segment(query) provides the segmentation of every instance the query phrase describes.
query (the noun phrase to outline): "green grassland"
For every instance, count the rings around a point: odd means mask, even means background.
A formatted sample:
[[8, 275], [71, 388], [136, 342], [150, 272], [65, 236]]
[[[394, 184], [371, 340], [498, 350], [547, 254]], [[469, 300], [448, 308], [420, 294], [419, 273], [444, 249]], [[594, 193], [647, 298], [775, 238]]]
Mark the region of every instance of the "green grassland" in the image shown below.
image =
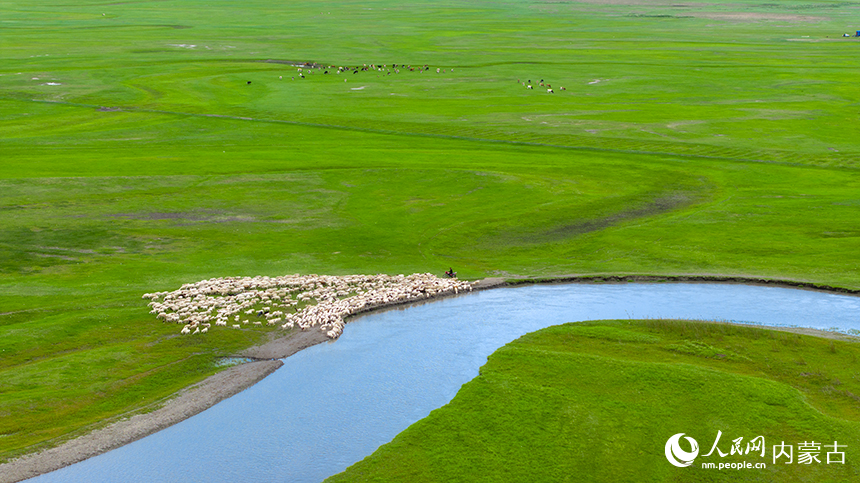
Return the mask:
[[[857, 362], [860, 351], [858, 344], [757, 328], [682, 321], [646, 320], [642, 321], [598, 321], [555, 326], [530, 333], [494, 352], [477, 377], [463, 386], [451, 402], [410, 427], [367, 458], [325, 481], [498, 482], [780, 481], [855, 482], [860, 475], [856, 462], [860, 449], [853, 447], [860, 436], [860, 408], [857, 403], [860, 380]], [[667, 439], [678, 432], [694, 438], [699, 443], [699, 456], [688, 468], [673, 467], [663, 454]], [[799, 464], [798, 444], [812, 441], [832, 446], [816, 455], [821, 463]], [[764, 436], [766, 453], [731, 454], [732, 439], [742, 438], [741, 450], [757, 436]], [[766, 463], [766, 468], [720, 470], [701, 467], [702, 463], [747, 463]], [[774, 464], [772, 447], [784, 442], [794, 448], [792, 464], [782, 457]], [[827, 458], [834, 442], [844, 446], [845, 464], [837, 464], [838, 454]], [[720, 430], [719, 451], [708, 455]]]
[[[715, 274], [796, 280], [860, 289], [858, 238], [860, 133], [856, 55], [860, 40], [839, 38], [860, 9], [854, 2], [751, 4], [733, 1], [682, 6], [589, 2], [276, 2], [269, 0], [211, 2], [189, 1], [66, 4], [0, 1], [0, 420], [0, 460], [34, 450], [116, 416], [144, 408], [220, 369], [212, 361], [267, 338], [267, 330], [213, 331], [207, 337], [179, 338], [177, 326], [158, 323], [139, 296], [216, 276], [436, 272], [453, 267], [464, 277], [549, 277], [574, 274]], [[304, 70], [305, 80], [291, 61], [340, 66], [385, 64], [389, 70], [341, 73]], [[431, 67], [390, 73], [392, 64]], [[555, 88], [554, 95], [537, 85], [543, 78]]]

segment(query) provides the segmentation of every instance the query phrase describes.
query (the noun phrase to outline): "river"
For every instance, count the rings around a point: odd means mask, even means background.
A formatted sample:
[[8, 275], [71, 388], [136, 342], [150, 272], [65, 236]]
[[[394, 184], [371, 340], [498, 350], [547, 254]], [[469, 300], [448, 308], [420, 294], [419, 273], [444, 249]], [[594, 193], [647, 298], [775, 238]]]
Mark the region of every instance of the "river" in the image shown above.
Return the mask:
[[732, 321], [777, 326], [794, 326], [843, 331], [860, 330], [860, 297], [805, 290], [734, 284], [578, 284], [539, 285], [493, 289], [365, 315], [349, 323], [338, 341], [313, 346], [285, 359], [283, 367], [253, 387], [185, 421], [123, 447], [85, 461], [29, 480], [36, 483], [61, 482], [319, 482], [365, 457], [412, 424], [450, 401], [464, 383], [474, 378], [491, 353], [519, 336], [551, 325], [584, 320], [641, 318], [677, 318]]

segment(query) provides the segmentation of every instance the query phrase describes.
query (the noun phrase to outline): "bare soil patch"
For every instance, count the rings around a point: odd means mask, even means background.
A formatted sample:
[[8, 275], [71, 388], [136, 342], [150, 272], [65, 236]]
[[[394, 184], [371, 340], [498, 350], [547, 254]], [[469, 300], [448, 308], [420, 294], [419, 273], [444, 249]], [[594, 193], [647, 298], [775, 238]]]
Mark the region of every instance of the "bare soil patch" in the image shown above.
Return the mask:
[[[804, 22], [816, 22], [827, 20], [826, 16], [802, 15], [785, 13], [765, 12], [715, 11], [714, 8], [738, 9], [750, 6], [737, 4], [714, 2], [691, 2], [681, 3], [669, 1], [655, 2], [647, 0], [558, 0], [545, 3], [572, 4], [585, 4], [615, 6], [639, 6], [653, 8], [673, 9], [672, 12], [679, 12], [683, 15], [676, 18], [687, 18], [692, 17], [736, 22], [780, 21], [793, 23]], [[670, 15], [654, 15], [658, 17], [670, 17]], [[636, 11], [631, 14], [636, 16]]]
[[795, 23], [806, 22], [818, 22], [827, 20], [825, 17], [789, 14], [751, 12], [686, 12], [685, 15], [701, 18], [726, 21], [741, 22], [779, 21]]
[[639, 208], [624, 211], [602, 218], [562, 226], [543, 234], [543, 237], [553, 240], [561, 240], [602, 229], [635, 219], [648, 217], [663, 213], [691, 204], [696, 198], [685, 193], [679, 192], [658, 198]]
[[286, 336], [277, 338], [273, 337], [270, 341], [262, 345], [253, 347], [241, 353], [242, 356], [260, 359], [278, 359], [285, 358], [308, 347], [330, 340], [325, 333], [317, 328], [313, 328], [305, 331], [296, 331], [292, 332]]

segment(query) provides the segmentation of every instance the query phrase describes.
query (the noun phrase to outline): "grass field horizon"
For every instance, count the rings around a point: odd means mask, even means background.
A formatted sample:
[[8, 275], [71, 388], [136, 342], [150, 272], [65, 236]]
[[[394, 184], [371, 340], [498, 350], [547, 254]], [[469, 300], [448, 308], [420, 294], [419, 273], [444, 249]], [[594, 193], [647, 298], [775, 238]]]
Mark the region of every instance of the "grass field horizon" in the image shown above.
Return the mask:
[[[0, 3], [0, 307], [0, 460], [34, 451], [118, 415], [142, 409], [219, 370], [212, 361], [266, 339], [265, 331], [217, 332], [206, 338], [177, 338], [177, 327], [153, 319], [140, 295], [214, 277], [260, 275], [442, 272], [450, 266], [466, 279], [632, 274], [665, 275], [711, 274], [800, 281], [860, 290], [858, 138], [858, 85], [852, 75], [860, 40], [841, 37], [860, 10], [853, 2], [751, 4], [735, 1], [678, 5], [631, 2], [345, 2], [207, 2], [190, 0], [169, 3], [150, 1], [59, 6], [47, 1]], [[384, 70], [336, 73], [338, 66], [385, 65]], [[294, 64], [305, 62], [336, 67], [302, 72]]]

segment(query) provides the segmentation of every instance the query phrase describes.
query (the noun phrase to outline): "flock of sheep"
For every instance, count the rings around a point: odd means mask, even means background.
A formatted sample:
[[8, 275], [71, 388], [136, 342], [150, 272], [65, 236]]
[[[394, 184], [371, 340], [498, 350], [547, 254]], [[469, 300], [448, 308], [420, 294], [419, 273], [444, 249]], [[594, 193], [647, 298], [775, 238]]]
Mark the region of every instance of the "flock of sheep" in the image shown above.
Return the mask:
[[236, 330], [244, 325], [267, 326], [277, 325], [284, 329], [298, 327], [303, 331], [318, 326], [330, 339], [341, 336], [346, 317], [381, 306], [429, 298], [440, 295], [472, 290], [472, 283], [453, 278], [441, 279], [430, 273], [407, 275], [351, 275], [347, 276], [293, 275], [277, 277], [238, 277], [216, 278], [182, 286], [179, 290], [144, 294], [142, 298], [150, 300], [151, 313], [157, 314], [157, 318], [167, 322], [183, 324], [182, 334], [206, 333], [212, 325], [225, 327], [229, 324]]

